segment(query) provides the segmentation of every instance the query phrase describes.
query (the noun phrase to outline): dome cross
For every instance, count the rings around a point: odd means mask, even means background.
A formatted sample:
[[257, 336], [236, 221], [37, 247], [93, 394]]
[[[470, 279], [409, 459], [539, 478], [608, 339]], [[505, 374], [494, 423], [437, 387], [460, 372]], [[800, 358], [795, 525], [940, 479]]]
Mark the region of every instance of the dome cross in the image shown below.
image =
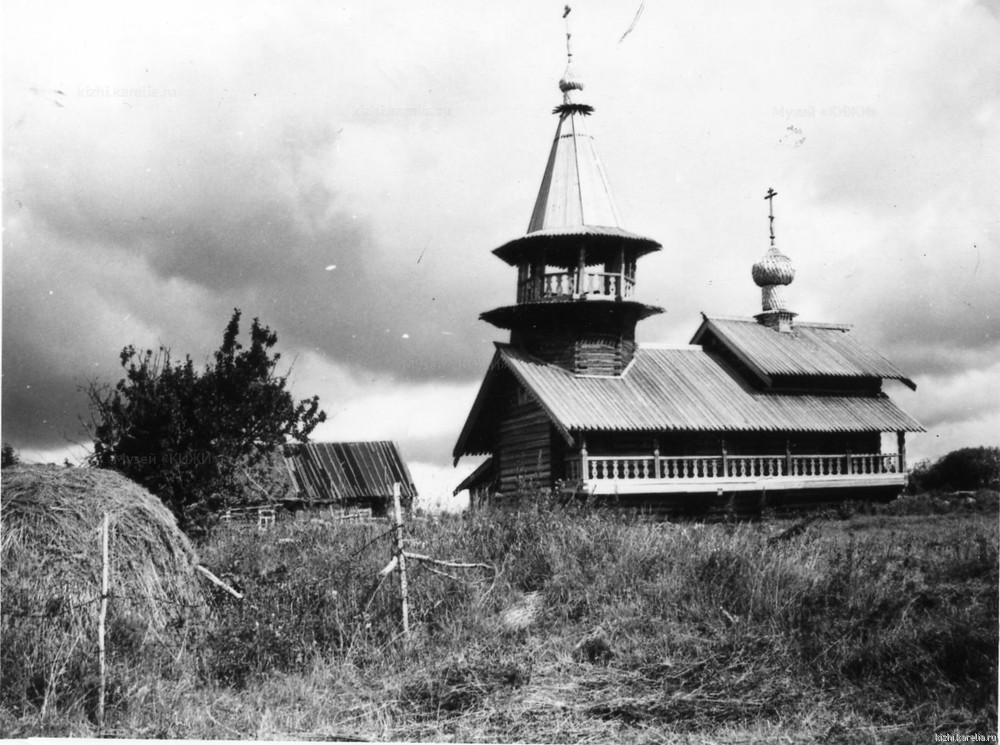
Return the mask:
[[770, 235], [770, 244], [773, 248], [775, 244], [774, 224], [773, 199], [778, 194], [771, 188], [769, 188], [767, 193], [764, 198], [765, 200], [769, 201], [769, 213]]

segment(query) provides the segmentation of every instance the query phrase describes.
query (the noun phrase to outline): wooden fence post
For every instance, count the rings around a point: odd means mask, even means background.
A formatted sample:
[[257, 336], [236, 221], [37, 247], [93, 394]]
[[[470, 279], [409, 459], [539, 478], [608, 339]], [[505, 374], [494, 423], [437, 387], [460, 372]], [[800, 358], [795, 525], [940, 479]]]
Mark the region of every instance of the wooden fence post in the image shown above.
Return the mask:
[[109, 515], [106, 511], [103, 517], [101, 533], [102, 541], [102, 578], [99, 615], [98, 620], [99, 668], [99, 685], [97, 707], [97, 722], [99, 729], [103, 731], [104, 723], [106, 683], [106, 659], [105, 632], [109, 583]]
[[408, 593], [403, 536], [403, 526], [400, 502], [401, 485], [397, 481], [393, 486], [393, 502], [395, 526], [395, 541], [397, 565], [400, 577], [403, 634], [405, 639], [409, 637], [408, 609]]

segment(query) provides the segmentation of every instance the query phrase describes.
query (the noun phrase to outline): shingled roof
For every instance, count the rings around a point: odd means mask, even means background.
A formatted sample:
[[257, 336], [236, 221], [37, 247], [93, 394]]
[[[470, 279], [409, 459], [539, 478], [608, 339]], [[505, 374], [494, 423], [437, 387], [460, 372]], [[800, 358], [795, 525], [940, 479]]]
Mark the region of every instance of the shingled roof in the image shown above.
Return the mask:
[[721, 431], [878, 432], [897, 431], [924, 432], [919, 423], [896, 406], [885, 394], [861, 395], [809, 395], [757, 391], [699, 346], [664, 348], [643, 346], [637, 350], [633, 361], [621, 376], [581, 376], [540, 360], [509, 345], [498, 343], [496, 355], [454, 451], [455, 456], [483, 454], [489, 450], [481, 428], [485, 426], [493, 389], [508, 370], [542, 408], [568, 442], [573, 431]]
[[726, 317], [711, 317], [703, 314], [704, 321], [692, 338], [692, 344], [701, 344], [708, 334], [713, 335], [755, 373], [765, 384], [769, 384], [773, 376], [793, 376], [866, 377], [899, 380], [915, 391], [916, 385], [887, 359], [851, 334], [849, 325], [842, 325], [795, 322], [793, 332], [784, 332], [762, 325], [752, 318]]

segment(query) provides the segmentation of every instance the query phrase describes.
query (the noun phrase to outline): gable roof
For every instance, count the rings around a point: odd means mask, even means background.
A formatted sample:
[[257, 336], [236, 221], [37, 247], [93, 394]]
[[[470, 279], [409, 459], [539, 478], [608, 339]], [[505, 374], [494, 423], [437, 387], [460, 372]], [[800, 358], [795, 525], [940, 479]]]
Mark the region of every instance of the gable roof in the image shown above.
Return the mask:
[[692, 338], [692, 344], [700, 344], [707, 335], [713, 335], [766, 384], [770, 385], [772, 376], [816, 376], [897, 379], [915, 391], [916, 385], [888, 360], [876, 351], [849, 333], [852, 326], [814, 323], [796, 323], [792, 332], [781, 332], [763, 325], [752, 318], [726, 317], [709, 317], [703, 313], [703, 322]]
[[504, 374], [511, 374], [541, 407], [564, 438], [574, 431], [746, 431], [855, 432], [924, 431], [919, 423], [897, 407], [885, 394], [865, 395], [815, 395], [757, 392], [732, 372], [720, 359], [697, 346], [674, 348], [640, 347], [631, 363], [621, 376], [581, 376], [540, 360], [507, 344], [496, 344], [498, 350], [454, 451], [455, 457], [489, 452], [488, 413], [492, 394]]
[[372, 441], [368, 442], [340, 442], [289, 444], [284, 447], [285, 461], [302, 497], [310, 501], [344, 501], [369, 498], [392, 498], [393, 483], [401, 483], [401, 497], [411, 499], [417, 496], [416, 488], [397, 444], [390, 441]]

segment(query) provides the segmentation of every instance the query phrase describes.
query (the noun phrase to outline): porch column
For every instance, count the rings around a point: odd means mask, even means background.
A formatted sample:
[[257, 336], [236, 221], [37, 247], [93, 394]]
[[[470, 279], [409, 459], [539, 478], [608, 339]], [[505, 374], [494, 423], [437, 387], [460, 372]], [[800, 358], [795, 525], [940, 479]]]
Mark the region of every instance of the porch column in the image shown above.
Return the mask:
[[725, 438], [721, 438], [721, 449], [722, 467], [723, 477], [729, 477], [728, 469], [727, 458], [728, 453]]
[[586, 253], [586, 249], [585, 244], [581, 244], [578, 256], [578, 261], [576, 285], [576, 293], [580, 294], [585, 291]]
[[581, 466], [582, 470], [581, 477], [582, 481], [586, 481], [590, 479], [588, 458], [588, 454], [585, 435], [581, 433], [580, 438], [581, 446], [580, 444]]
[[791, 475], [792, 463], [791, 444], [790, 439], [786, 439], [786, 446], [785, 463], [786, 475]]
[[653, 450], [654, 456], [654, 478], [658, 479], [661, 478], [660, 463], [660, 447], [658, 438], [654, 438], [653, 444], [654, 446]]
[[900, 474], [906, 474], [906, 456], [905, 433], [904, 431], [897, 431], [897, 445]]

